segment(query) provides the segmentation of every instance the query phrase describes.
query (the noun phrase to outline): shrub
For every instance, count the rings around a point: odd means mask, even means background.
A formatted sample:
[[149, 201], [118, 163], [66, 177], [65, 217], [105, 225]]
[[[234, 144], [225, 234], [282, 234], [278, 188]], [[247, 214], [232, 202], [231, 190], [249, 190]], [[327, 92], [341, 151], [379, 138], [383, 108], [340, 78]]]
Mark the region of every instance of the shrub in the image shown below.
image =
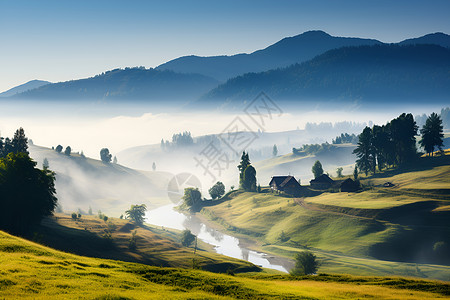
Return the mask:
[[295, 257], [295, 262], [296, 260], [295, 266], [290, 272], [291, 275], [308, 275], [316, 273], [318, 269], [319, 264], [317, 260], [315, 255], [309, 251], [302, 251], [304, 252], [297, 253]]
[[182, 232], [181, 241], [182, 245], [186, 247], [188, 247], [195, 241], [196, 237], [196, 236], [192, 234], [190, 230], [185, 230]]

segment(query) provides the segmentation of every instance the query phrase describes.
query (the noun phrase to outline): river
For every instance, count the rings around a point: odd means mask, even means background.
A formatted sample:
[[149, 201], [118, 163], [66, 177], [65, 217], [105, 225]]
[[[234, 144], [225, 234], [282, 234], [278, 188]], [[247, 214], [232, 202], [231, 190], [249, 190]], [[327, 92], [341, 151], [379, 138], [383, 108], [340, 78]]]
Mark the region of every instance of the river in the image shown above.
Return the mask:
[[194, 216], [187, 216], [173, 209], [176, 205], [170, 204], [148, 211], [146, 214], [147, 222], [154, 225], [181, 230], [188, 229], [201, 240], [214, 246], [215, 251], [220, 254], [239, 259], [243, 259], [261, 267], [275, 269], [280, 271], [287, 272], [287, 267], [286, 263], [282, 263], [283, 260], [267, 254], [251, 250], [244, 247], [238, 238], [225, 234], [215, 229], [209, 227]]

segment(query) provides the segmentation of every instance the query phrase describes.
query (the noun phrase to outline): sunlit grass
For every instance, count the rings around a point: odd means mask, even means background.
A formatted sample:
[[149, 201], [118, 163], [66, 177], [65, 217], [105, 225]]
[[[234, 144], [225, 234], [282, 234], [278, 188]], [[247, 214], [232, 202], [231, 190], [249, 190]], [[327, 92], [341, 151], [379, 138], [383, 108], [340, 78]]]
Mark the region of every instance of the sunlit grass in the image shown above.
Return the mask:
[[369, 278], [344, 276], [320, 276], [292, 278], [286, 275], [231, 276], [211, 273], [203, 271], [154, 267], [131, 263], [101, 259], [83, 257], [58, 251], [0, 232], [0, 297], [11, 298], [21, 298], [44, 299], [52, 298], [65, 299], [83, 298], [116, 299], [223, 299], [231, 298], [266, 299], [282, 298], [287, 299], [353, 299], [357, 298], [398, 299], [442, 298], [450, 293], [448, 284], [429, 281], [417, 281], [406, 279], [389, 279], [373, 277]]

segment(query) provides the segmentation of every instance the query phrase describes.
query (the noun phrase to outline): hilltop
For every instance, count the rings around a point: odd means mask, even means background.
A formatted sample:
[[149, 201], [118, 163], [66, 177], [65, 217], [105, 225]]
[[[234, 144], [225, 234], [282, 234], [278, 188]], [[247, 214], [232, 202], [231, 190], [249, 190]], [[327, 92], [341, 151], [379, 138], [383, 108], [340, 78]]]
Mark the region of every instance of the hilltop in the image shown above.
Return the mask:
[[435, 281], [416, 280], [401, 278], [335, 276], [326, 275], [297, 277], [281, 276], [234, 276], [210, 273], [205, 271], [155, 267], [134, 263], [94, 258], [89, 258], [57, 251], [20, 238], [15, 237], [0, 231], [0, 258], [2, 278], [0, 282], [0, 296], [8, 298], [46, 298], [57, 297], [61, 299], [86, 298], [107, 299], [150, 299], [188, 299], [257, 298], [261, 299], [282, 298], [305, 298], [350, 299], [368, 297], [382, 299], [399, 298], [418, 299], [444, 297], [450, 294], [449, 284]]
[[151, 209], [169, 203], [167, 195], [167, 185], [173, 175], [169, 173], [160, 171], [148, 172], [128, 168], [119, 164], [105, 163], [99, 160], [83, 157], [77, 153], [73, 153], [69, 156], [51, 149], [30, 144], [29, 148], [30, 156], [41, 166], [45, 157], [49, 161], [49, 168], [57, 173], [55, 183], [60, 211], [73, 212], [81, 211], [87, 213], [90, 206], [95, 213], [100, 210], [104, 213], [118, 217], [133, 204], [145, 203]]
[[[448, 180], [450, 172], [450, 152], [440, 157], [422, 157], [420, 161], [400, 170], [391, 170], [361, 179], [364, 189], [356, 193], [344, 193], [333, 190], [322, 192], [316, 196], [297, 198], [288, 195], [272, 193], [269, 188], [263, 188], [263, 193], [233, 191], [215, 205], [204, 207], [201, 214], [236, 234], [256, 241], [259, 250], [289, 257], [303, 249], [314, 251], [324, 261], [318, 272], [343, 272], [351, 274], [380, 275], [403, 275], [450, 280], [450, 257], [444, 248], [450, 246], [450, 213], [449, 206], [450, 184]], [[384, 182], [391, 182], [394, 187], [383, 187]]]
[[12, 88], [8, 90], [1, 93], [0, 92], [0, 97], [7, 97], [27, 91], [33, 89], [40, 87], [44, 85], [51, 84], [51, 82], [39, 80], [33, 80]]

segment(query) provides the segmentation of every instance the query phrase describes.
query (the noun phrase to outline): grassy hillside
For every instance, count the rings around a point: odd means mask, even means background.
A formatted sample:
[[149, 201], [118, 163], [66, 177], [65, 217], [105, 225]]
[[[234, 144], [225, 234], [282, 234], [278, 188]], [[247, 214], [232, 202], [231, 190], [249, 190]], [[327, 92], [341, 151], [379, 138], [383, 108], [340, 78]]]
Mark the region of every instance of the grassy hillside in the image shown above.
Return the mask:
[[231, 299], [235, 298], [258, 299], [351, 299], [359, 298], [394, 299], [405, 299], [444, 298], [450, 295], [450, 284], [434, 281], [415, 280], [400, 278], [334, 276], [324, 275], [299, 277], [279, 276], [234, 276], [210, 273], [205, 271], [155, 267], [134, 263], [83, 257], [54, 250], [10, 235], [0, 231], [0, 298], [22, 298], [43, 299], [47, 298], [70, 299], [78, 298], [101, 299]]
[[[53, 217], [44, 219], [41, 227], [34, 235], [34, 240], [56, 249], [85, 256], [120, 260], [157, 266], [191, 268], [195, 257], [195, 262], [201, 269], [216, 272], [224, 272], [229, 271], [238, 272], [261, 271], [259, 268], [248, 262], [232, 258], [215, 253], [211, 246], [199, 241], [198, 250], [194, 256], [194, 249], [185, 247], [180, 244], [181, 232], [174, 230], [161, 229], [151, 225], [137, 226], [129, 221], [116, 218], [109, 218], [106, 222], [96, 216], [84, 216], [75, 220], [68, 215], [57, 214]], [[130, 249], [129, 245], [133, 232], [136, 232], [136, 249]]]
[[167, 195], [167, 185], [173, 175], [166, 172], [143, 172], [125, 167], [119, 164], [105, 163], [99, 160], [83, 157], [75, 153], [68, 156], [50, 149], [33, 145], [30, 145], [29, 149], [31, 157], [38, 162], [38, 167], [42, 167], [42, 163], [45, 157], [49, 161], [50, 169], [56, 172], [56, 189], [59, 204], [63, 211], [70, 212], [81, 210], [87, 213], [90, 206], [95, 213], [99, 210], [109, 215], [118, 216], [132, 205], [144, 203], [150, 208], [169, 203]]
[[[450, 280], [449, 256], [435, 251], [436, 243], [450, 244], [450, 224], [449, 195], [450, 155], [442, 157], [423, 158], [421, 162], [402, 172], [395, 170], [363, 179], [363, 183], [370, 187], [361, 193], [324, 193], [318, 196], [298, 199], [272, 194], [267, 188], [261, 193], [245, 193], [237, 190], [230, 195], [231, 200], [223, 202], [215, 206], [203, 208], [202, 214], [211, 220], [221, 223], [226, 229], [258, 241], [259, 248], [269, 252], [291, 257], [300, 249], [310, 249], [316, 252], [323, 260], [320, 272], [344, 272], [352, 274], [393, 274], [435, 278]], [[391, 188], [385, 188], [378, 186], [388, 180], [397, 186]], [[282, 239], [284, 233], [288, 240]], [[432, 264], [446, 264], [441, 266]]]

